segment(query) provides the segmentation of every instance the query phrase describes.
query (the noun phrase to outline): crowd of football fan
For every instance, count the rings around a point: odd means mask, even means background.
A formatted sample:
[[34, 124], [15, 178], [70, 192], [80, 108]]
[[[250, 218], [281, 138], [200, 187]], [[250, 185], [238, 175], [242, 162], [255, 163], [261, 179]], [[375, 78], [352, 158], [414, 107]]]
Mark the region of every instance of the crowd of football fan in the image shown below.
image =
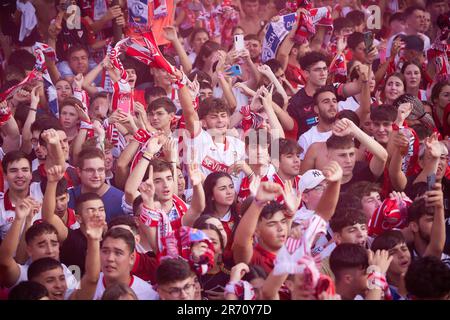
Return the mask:
[[293, 300], [402, 300], [450, 298], [450, 12], [448, 0], [66, 0], [19, 0], [3, 2], [0, 20], [0, 299], [21, 300], [124, 300], [249, 300], [270, 299]]

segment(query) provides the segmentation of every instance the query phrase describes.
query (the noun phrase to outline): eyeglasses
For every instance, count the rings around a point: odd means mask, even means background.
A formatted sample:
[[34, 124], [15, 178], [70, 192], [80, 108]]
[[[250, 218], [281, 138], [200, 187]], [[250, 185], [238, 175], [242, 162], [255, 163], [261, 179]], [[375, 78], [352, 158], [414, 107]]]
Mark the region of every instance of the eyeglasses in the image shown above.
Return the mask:
[[87, 172], [90, 175], [92, 175], [96, 173], [97, 172], [99, 174], [105, 174], [106, 169], [103, 167], [104, 168], [100, 168], [96, 169], [92, 168], [81, 169], [81, 171]]
[[180, 296], [181, 296], [183, 290], [187, 295], [195, 286], [193, 282], [186, 284], [185, 286], [181, 288], [177, 287], [173, 287], [168, 290], [162, 289], [165, 291], [173, 297], [176, 298]]

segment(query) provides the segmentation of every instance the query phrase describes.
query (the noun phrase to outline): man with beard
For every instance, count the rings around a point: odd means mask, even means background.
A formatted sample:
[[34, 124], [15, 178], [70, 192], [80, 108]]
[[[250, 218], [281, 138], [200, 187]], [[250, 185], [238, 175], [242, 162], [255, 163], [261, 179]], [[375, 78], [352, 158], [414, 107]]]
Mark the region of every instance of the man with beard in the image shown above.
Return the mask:
[[[301, 67], [304, 71], [304, 75], [306, 79], [306, 86], [300, 90], [290, 99], [287, 111], [296, 122], [298, 126], [298, 135], [302, 134], [318, 123], [317, 113], [314, 110], [314, 101], [313, 97], [317, 90], [326, 84], [328, 77], [328, 72], [329, 65], [327, 57], [323, 54], [319, 52], [309, 52], [299, 60]], [[342, 100], [349, 96], [357, 94], [361, 91], [362, 81], [363, 81], [361, 76], [358, 82], [354, 82], [342, 84], [338, 83], [333, 85], [336, 89], [338, 100]]]
[[313, 143], [326, 141], [332, 135], [332, 128], [337, 112], [337, 106], [338, 106], [334, 88], [331, 86], [325, 86], [318, 89], [314, 95], [314, 111], [318, 113], [319, 123], [315, 126], [311, 127], [308, 131], [301, 135], [297, 142], [302, 149], [302, 153], [300, 155], [301, 160], [303, 160], [308, 149]]
[[424, 196], [418, 197], [408, 209], [408, 216], [409, 228], [413, 235], [413, 242], [409, 246], [412, 258], [416, 259], [420, 257], [433, 256], [442, 260], [446, 260], [450, 257], [443, 253], [445, 242], [445, 230], [444, 207], [442, 187], [440, 183], [436, 183], [432, 190], [425, 192]]

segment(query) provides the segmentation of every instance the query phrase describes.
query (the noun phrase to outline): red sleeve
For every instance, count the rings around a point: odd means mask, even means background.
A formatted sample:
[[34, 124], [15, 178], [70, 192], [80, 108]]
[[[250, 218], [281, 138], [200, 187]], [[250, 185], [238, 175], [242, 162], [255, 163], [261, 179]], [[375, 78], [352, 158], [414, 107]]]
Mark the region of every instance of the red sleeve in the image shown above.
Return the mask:
[[294, 118], [294, 127], [290, 130], [284, 130], [285, 138], [287, 139], [296, 141], [297, 139], [298, 127], [297, 120], [296, 122]]

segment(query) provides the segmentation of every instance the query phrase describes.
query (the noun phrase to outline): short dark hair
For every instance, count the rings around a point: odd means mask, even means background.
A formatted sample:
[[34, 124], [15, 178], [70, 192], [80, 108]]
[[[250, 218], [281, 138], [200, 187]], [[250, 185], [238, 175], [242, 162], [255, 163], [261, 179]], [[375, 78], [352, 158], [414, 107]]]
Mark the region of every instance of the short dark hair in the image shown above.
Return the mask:
[[399, 244], [406, 243], [406, 241], [401, 231], [397, 230], [387, 230], [375, 238], [371, 246], [371, 250], [375, 252], [378, 250], [389, 250], [393, 248], [397, 245]]
[[325, 92], [332, 92], [336, 97], [336, 92], [335, 88], [331, 85], [326, 85], [317, 89], [313, 96], [313, 100], [315, 105], [318, 105], [319, 101], [318, 102], [319, 95]]
[[165, 97], [167, 94], [163, 87], [156, 86], [153, 86], [151, 87], [145, 89], [144, 97], [145, 95], [145, 100], [148, 101], [150, 97]]
[[397, 110], [391, 105], [386, 104], [382, 104], [378, 106], [373, 106], [371, 109], [370, 115], [370, 119], [373, 121], [387, 121], [394, 122], [396, 119], [397, 114]]
[[101, 298], [101, 300], [118, 300], [123, 296], [127, 295], [131, 295], [135, 300], [139, 300], [136, 294], [132, 288], [122, 283], [115, 283], [105, 289]]
[[129, 230], [122, 228], [115, 228], [108, 230], [104, 236], [102, 242], [102, 247], [104, 242], [107, 238], [118, 239], [122, 239], [126, 244], [130, 251], [130, 253], [133, 253], [135, 249], [135, 239], [133, 234]]
[[343, 243], [338, 245], [332, 252], [329, 259], [330, 267], [337, 281], [339, 281], [343, 275], [343, 272], [347, 269], [365, 269], [369, 266], [368, 255], [366, 249], [359, 245], [347, 243]]
[[245, 34], [244, 41], [248, 41], [252, 40], [259, 41], [257, 42], [261, 43], [261, 41], [259, 37], [255, 34], [247, 34], [246, 36]]
[[417, 123], [415, 124], [410, 126], [410, 128], [414, 130], [416, 133], [420, 141], [421, 141], [428, 137], [433, 133], [432, 129], [425, 125], [421, 123]]
[[159, 285], [163, 285], [185, 280], [194, 275], [187, 261], [181, 258], [167, 258], [162, 260], [156, 271], [156, 283]]
[[262, 279], [266, 279], [267, 277], [268, 276], [266, 271], [259, 265], [254, 265], [250, 264], [249, 267], [249, 272], [245, 274], [245, 275], [243, 278], [244, 280], [249, 282], [255, 279], [262, 278]]
[[65, 106], [73, 106], [76, 108], [77, 106], [81, 108], [83, 108], [83, 106], [82, 102], [78, 99], [74, 97], [67, 97], [59, 104], [59, 108], [60, 112]]
[[28, 278], [29, 280], [33, 280], [40, 276], [41, 273], [51, 270], [58, 268], [59, 268], [63, 269], [60, 261], [54, 259], [49, 257], [45, 257], [39, 259], [32, 262], [29, 267], [27, 272]]
[[[283, 138], [279, 138], [272, 141], [269, 147], [269, 154], [270, 152], [272, 158], [277, 158], [277, 159], [282, 156], [280, 155], [293, 154], [298, 154], [302, 152], [301, 148], [297, 143], [296, 141], [288, 139]], [[279, 151], [279, 155], [272, 154], [273, 146], [278, 144]]]
[[75, 44], [68, 49], [66, 53], [66, 60], [70, 60], [71, 55], [76, 52], [79, 51], [84, 50], [88, 56], [89, 58], [89, 51], [87, 47], [81, 44]]
[[30, 129], [31, 132], [35, 131], [39, 131], [41, 133], [45, 130], [51, 129], [60, 130], [62, 131], [63, 129], [60, 124], [57, 118], [52, 115], [48, 114], [39, 117], [31, 124]]
[[208, 36], [208, 40], [209, 38], [209, 33], [205, 28], [197, 27], [199, 28], [194, 28], [190, 34], [189, 37], [189, 41], [192, 42], [197, 34], [202, 32], [207, 34]]
[[34, 281], [22, 281], [10, 290], [8, 294], [8, 300], [39, 300], [49, 295], [48, 291], [46, 287], [39, 283]]
[[414, 13], [414, 11], [418, 10], [425, 11], [425, 10], [422, 6], [414, 5], [406, 8], [403, 12], [403, 16], [407, 19]]
[[8, 59], [8, 65], [13, 65], [19, 68], [32, 71], [36, 63], [36, 59], [34, 55], [26, 50], [24, 49], [17, 49], [19, 50], [14, 50]]
[[358, 128], [360, 125], [360, 120], [358, 115], [357, 115], [355, 111], [347, 109], [346, 109], [339, 111], [336, 115], [336, 119], [348, 119], [354, 123]]
[[425, 215], [431, 215], [432, 217], [433, 213], [428, 213], [428, 208], [426, 207], [426, 203], [424, 198], [419, 198], [414, 200], [410, 207], [408, 207], [408, 222], [415, 222], [419, 221], [420, 218]]
[[403, 12], [395, 12], [397, 13], [393, 13], [389, 18], [389, 24], [390, 24], [394, 21], [402, 21], [404, 22], [405, 20]]
[[283, 68], [281, 64], [278, 60], [274, 59], [269, 59], [271, 60], [267, 60], [264, 64], [268, 66], [270, 66], [269, 67], [273, 73], [274, 73], [281, 69], [282, 71], [283, 69]]
[[231, 115], [231, 112], [228, 104], [224, 99], [212, 97], [210, 97], [201, 101], [199, 105], [198, 114], [200, 119], [204, 119], [208, 114], [213, 113], [225, 112], [229, 115]]
[[64, 177], [58, 181], [56, 191], [56, 197], [63, 196], [61, 195], [68, 194], [68, 183], [67, 181]]
[[364, 42], [364, 37], [363, 33], [359, 32], [352, 32], [354, 33], [350, 34], [347, 40], [347, 44], [350, 49], [355, 50], [358, 45], [362, 42]]
[[75, 200], [75, 210], [76, 214], [80, 215], [82, 211], [82, 206], [85, 202], [95, 200], [100, 200], [103, 202], [102, 198], [97, 194], [92, 192], [87, 192], [89, 193], [83, 193], [78, 197]]
[[365, 196], [369, 196], [371, 192], [381, 192], [381, 188], [379, 184], [377, 183], [366, 181], [361, 181], [354, 183], [348, 188], [347, 193], [354, 195], [361, 199]]
[[285, 205], [280, 203], [276, 201], [272, 201], [270, 202], [264, 206], [259, 217], [258, 221], [262, 221], [263, 218], [267, 220], [271, 219], [276, 212], [283, 211], [283, 212], [287, 209]]
[[350, 135], [342, 136], [337, 136], [333, 134], [327, 139], [326, 143], [327, 149], [347, 149], [355, 147], [355, 143], [353, 139]]
[[34, 224], [26, 231], [25, 236], [25, 241], [27, 245], [30, 245], [33, 240], [37, 237], [42, 235], [43, 234], [50, 234], [54, 233], [54, 234], [58, 235], [58, 231], [57, 230], [53, 225], [45, 221], [40, 223]]
[[333, 22], [333, 26], [335, 34], [345, 28], [350, 28], [354, 26], [354, 25], [351, 20], [346, 17], [337, 17]]
[[405, 283], [408, 293], [417, 299], [439, 299], [444, 297], [450, 293], [450, 268], [438, 258], [433, 256], [427, 256], [412, 261], [405, 275]]
[[172, 100], [165, 96], [156, 99], [150, 103], [147, 109], [147, 114], [160, 108], [162, 108], [169, 113], [175, 113], [176, 111], [176, 107]]
[[108, 224], [108, 229], [110, 229], [115, 226], [121, 225], [125, 225], [129, 226], [133, 233], [136, 235], [139, 233], [138, 225], [134, 217], [129, 215], [120, 215], [122, 216], [117, 216], [112, 219]]
[[360, 25], [364, 23], [366, 18], [364, 12], [363, 12], [359, 10], [354, 10], [347, 13], [346, 18], [350, 20], [353, 24], [355, 26]]
[[87, 147], [82, 149], [78, 156], [78, 168], [82, 169], [84, 164], [84, 161], [90, 159], [101, 158], [99, 159], [105, 160], [105, 157], [103, 151], [96, 147]]
[[308, 69], [309, 67], [318, 62], [322, 61], [329, 65], [329, 60], [327, 56], [321, 53], [316, 51], [312, 51], [312, 52], [307, 53], [302, 57], [299, 60], [301, 67], [304, 70]]
[[444, 88], [445, 86], [450, 85], [450, 80], [444, 80], [440, 81], [434, 85], [431, 91], [431, 95], [430, 99], [433, 104], [434, 102], [434, 100], [438, 99], [439, 96], [441, 92]]
[[90, 106], [92, 106], [93, 102], [99, 98], [103, 98], [107, 99], [108, 97], [108, 93], [104, 91], [100, 92], [97, 92], [93, 95], [92, 96], [89, 101], [90, 102]]
[[176, 174], [173, 171], [173, 166], [168, 162], [158, 159], [152, 159], [152, 161], [150, 161], [150, 165], [154, 166], [153, 167], [153, 171], [154, 173], [157, 172], [169, 171], [173, 174], [172, 175]]
[[121, 59], [121, 63], [122, 63], [124, 69], [132, 69], [137, 70], [138, 68], [138, 63], [135, 59], [128, 57], [124, 58], [126, 59]]
[[4, 174], [5, 172], [6, 175], [9, 164], [24, 159], [26, 159], [29, 165], [30, 171], [31, 169], [31, 162], [28, 155], [22, 151], [18, 150], [14, 150], [5, 154], [5, 155], [2, 160], [2, 167]]
[[348, 208], [337, 208], [333, 216], [330, 221], [330, 226], [333, 232], [338, 233], [342, 231], [345, 227], [352, 226], [356, 224], [367, 224], [367, 218], [364, 212], [358, 209], [354, 208], [346, 207]]
[[192, 71], [188, 76], [189, 80], [193, 81], [196, 75], [197, 77], [197, 81], [201, 84], [202, 82], [206, 82], [210, 84], [212, 83], [212, 81], [211, 76], [207, 73], [203, 71], [199, 70], [194, 70], [196, 71]]

